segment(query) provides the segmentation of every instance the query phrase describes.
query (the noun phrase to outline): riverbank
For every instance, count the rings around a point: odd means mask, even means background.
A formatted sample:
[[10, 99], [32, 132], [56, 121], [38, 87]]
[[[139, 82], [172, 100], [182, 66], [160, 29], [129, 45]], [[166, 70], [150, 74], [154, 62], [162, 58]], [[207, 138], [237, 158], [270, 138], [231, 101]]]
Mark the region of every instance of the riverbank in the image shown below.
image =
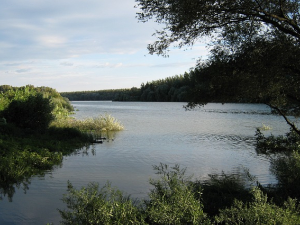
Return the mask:
[[26, 129], [21, 129], [11, 124], [0, 124], [0, 197], [3, 197], [7, 196], [11, 201], [14, 193], [14, 186], [21, 186], [19, 185], [27, 186], [28, 181], [32, 176], [45, 173], [44, 171], [50, 170], [55, 166], [60, 164], [64, 155], [69, 154], [75, 150], [83, 147], [92, 142], [92, 137], [75, 129], [67, 128], [57, 128], [53, 127], [48, 129], [43, 132], [39, 132]]
[[[99, 190], [109, 181], [120, 190], [131, 195], [132, 202], [137, 198], [142, 200], [147, 198], [150, 191], [153, 187], [149, 182], [150, 176], [154, 179], [159, 178], [152, 169], [152, 165], [157, 165], [161, 162], [173, 166], [176, 162], [182, 168], [187, 168], [186, 176], [194, 175], [192, 181], [198, 180], [202, 183], [210, 179], [210, 174], [215, 178], [214, 182], [222, 188], [216, 188], [212, 186], [209, 192], [203, 189], [202, 196], [203, 212], [208, 213], [209, 208], [218, 212], [218, 207], [226, 200], [240, 199], [234, 189], [235, 180], [245, 167], [264, 187], [269, 184], [276, 185], [278, 181], [270, 173], [270, 159], [266, 154], [256, 154], [256, 148], [255, 129], [265, 124], [273, 128], [262, 132], [268, 137], [271, 132], [275, 135], [284, 133], [289, 130], [285, 122], [279, 117], [271, 114], [266, 106], [254, 104], [209, 104], [197, 110], [185, 111], [182, 107], [182, 103], [149, 103], [127, 102], [72, 102], [76, 110], [73, 118], [82, 119], [96, 117], [99, 113], [108, 113], [114, 116], [124, 123], [126, 130], [114, 134], [114, 141], [105, 140], [102, 144], [94, 144], [89, 148], [64, 157], [61, 165], [52, 171], [47, 171], [46, 176], [34, 176], [30, 181], [29, 190], [24, 194], [23, 188], [17, 189], [12, 203], [4, 199], [0, 205], [0, 224], [7, 224], [13, 223], [42, 224], [51, 223], [58, 224], [62, 219], [57, 209], [67, 209], [61, 200], [68, 188], [68, 179], [76, 190], [80, 190], [91, 182], [99, 183]], [[268, 200], [274, 199], [273, 195], [278, 197], [277, 193], [268, 194]], [[251, 199], [253, 195], [247, 191]], [[240, 191], [241, 196], [245, 195]], [[227, 208], [231, 207], [230, 203]]]
[[101, 132], [108, 131], [116, 131], [124, 129], [120, 122], [110, 115], [106, 115], [83, 120], [79, 120], [69, 117], [58, 120], [54, 120], [47, 129], [43, 130], [22, 129], [12, 124], [4, 123], [0, 123], [0, 198], [6, 195], [11, 200], [14, 193], [14, 186], [26, 185], [29, 178], [35, 175], [40, 175], [56, 166], [60, 164], [64, 156], [72, 153], [78, 149], [82, 148], [95, 142], [96, 138], [101, 137]]

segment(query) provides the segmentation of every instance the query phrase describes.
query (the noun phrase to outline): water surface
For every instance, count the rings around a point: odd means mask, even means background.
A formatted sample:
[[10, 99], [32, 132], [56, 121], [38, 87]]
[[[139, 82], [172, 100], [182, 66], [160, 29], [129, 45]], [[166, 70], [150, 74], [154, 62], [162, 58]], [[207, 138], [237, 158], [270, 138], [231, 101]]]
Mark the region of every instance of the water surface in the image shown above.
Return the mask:
[[151, 166], [157, 165], [161, 162], [170, 165], [179, 164], [183, 167], [187, 167], [187, 172], [194, 175], [194, 179], [207, 179], [209, 174], [222, 173], [240, 173], [246, 168], [263, 184], [276, 182], [274, 178], [269, 171], [269, 161], [265, 156], [256, 154], [254, 134], [256, 129], [264, 124], [273, 128], [265, 134], [281, 134], [288, 131], [288, 127], [280, 116], [270, 115], [270, 109], [264, 105], [256, 104], [209, 104], [204, 107], [191, 111], [186, 111], [183, 107], [184, 103], [106, 102], [71, 102], [77, 110], [74, 117], [81, 119], [89, 117], [93, 117], [107, 113], [115, 117], [125, 126], [125, 130], [117, 133], [113, 136], [113, 140], [106, 141], [102, 144], [93, 144], [90, 149], [64, 158], [62, 164], [42, 177], [33, 177], [26, 193], [21, 189], [17, 189], [11, 203], [5, 197], [0, 203], [0, 224], [45, 224], [49, 221], [59, 225], [60, 216], [57, 210], [65, 207], [61, 200], [62, 196], [66, 192], [68, 179], [76, 187], [86, 186], [90, 182], [98, 182], [102, 186], [109, 180], [115, 186], [134, 197], [144, 198], [151, 187], [148, 182], [149, 178], [155, 176]]

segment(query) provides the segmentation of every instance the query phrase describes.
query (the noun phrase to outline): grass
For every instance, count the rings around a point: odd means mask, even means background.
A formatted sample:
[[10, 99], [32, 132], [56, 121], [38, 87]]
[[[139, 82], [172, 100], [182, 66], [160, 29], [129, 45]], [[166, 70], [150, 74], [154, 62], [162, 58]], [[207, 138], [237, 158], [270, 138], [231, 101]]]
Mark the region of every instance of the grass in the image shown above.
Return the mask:
[[107, 114], [103, 116], [101, 115], [97, 117], [93, 118], [88, 118], [83, 120], [79, 120], [72, 118], [68, 118], [59, 120], [52, 122], [51, 126], [69, 128], [75, 128], [81, 131], [85, 132], [89, 132], [93, 131], [97, 132], [102, 131], [120, 131], [124, 129], [123, 125], [116, 119], [110, 115], [108, 114]]
[[271, 130], [273, 128], [270, 126], [266, 125], [262, 123], [262, 125], [259, 129], [263, 131]]

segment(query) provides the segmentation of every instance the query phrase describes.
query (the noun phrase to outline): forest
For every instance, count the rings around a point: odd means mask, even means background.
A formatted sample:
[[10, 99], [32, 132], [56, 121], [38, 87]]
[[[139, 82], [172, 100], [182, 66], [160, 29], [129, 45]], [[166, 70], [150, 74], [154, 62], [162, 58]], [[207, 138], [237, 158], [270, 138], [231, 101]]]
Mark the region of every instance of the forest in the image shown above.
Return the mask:
[[115, 89], [107, 90], [89, 91], [85, 91], [65, 92], [60, 92], [61, 96], [68, 98], [71, 101], [109, 101], [122, 99], [126, 97], [126, 100], [131, 101], [138, 101], [139, 95], [139, 89], [135, 88], [130, 88], [132, 89]]
[[[231, 90], [225, 101], [223, 94], [225, 93], [213, 93], [208, 91], [210, 86], [212, 83], [211, 76], [207, 73], [202, 72], [202, 70], [198, 68], [194, 68], [182, 75], [176, 75], [162, 79], [150, 81], [141, 84], [140, 88], [133, 87], [129, 89], [115, 89], [109, 90], [87, 91], [63, 92], [59, 93], [63, 96], [67, 98], [71, 101], [132, 101], [155, 102], [189, 102], [193, 100], [193, 93], [192, 91], [195, 86], [195, 80], [198, 79], [200, 84], [201, 98], [203, 101], [212, 102], [237, 102], [234, 87]], [[243, 102], [248, 101], [244, 99]]]

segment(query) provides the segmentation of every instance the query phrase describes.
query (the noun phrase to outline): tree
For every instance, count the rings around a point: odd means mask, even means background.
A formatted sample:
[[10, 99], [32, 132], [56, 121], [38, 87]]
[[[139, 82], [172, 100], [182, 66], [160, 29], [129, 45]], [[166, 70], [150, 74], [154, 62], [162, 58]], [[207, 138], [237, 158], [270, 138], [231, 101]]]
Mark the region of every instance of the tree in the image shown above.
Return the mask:
[[139, 6], [142, 11], [137, 16], [140, 21], [145, 22], [154, 18], [157, 23], [164, 24], [162, 30], [157, 31], [158, 41], [148, 45], [149, 53], [166, 56], [168, 49], [172, 43], [178, 43], [179, 47], [192, 45], [202, 37], [214, 37], [213, 47], [209, 60], [199, 63], [197, 67], [198, 71], [194, 78], [195, 83], [189, 96], [194, 96], [188, 107], [194, 107], [221, 96], [225, 102], [229, 99], [236, 98], [236, 100], [265, 103], [282, 116], [295, 132], [300, 136], [300, 130], [288, 119], [287, 114], [300, 115], [300, 84], [300, 26], [300, 4], [298, 0], [246, 0], [242, 1], [224, 0], [162, 0], [158, 1], [150, 0], [137, 0]]
[[199, 38], [212, 35], [217, 36], [223, 40], [230, 40], [233, 38], [240, 42], [249, 40], [252, 36], [259, 35], [264, 35], [271, 30], [277, 30], [294, 38], [299, 41], [300, 39], [300, 29], [299, 24], [300, 20], [299, 5], [299, 0], [246, 0], [242, 1], [230, 0], [135, 0], [138, 2], [137, 6], [143, 11], [136, 14], [139, 21], [146, 22], [154, 18], [156, 22], [164, 25], [163, 29], [156, 31], [159, 40], [148, 46], [149, 51], [151, 54], [155, 53], [165, 55], [168, 49], [172, 43], [178, 43], [179, 47], [189, 45], [193, 45]]
[[300, 45], [291, 41], [286, 35], [278, 35], [269, 40], [258, 38], [250, 45], [247, 43], [242, 44], [239, 50], [234, 53], [228, 54], [224, 48], [215, 47], [209, 60], [204, 63], [198, 65], [198, 71], [195, 75], [195, 85], [192, 92], [189, 107], [193, 107], [206, 102], [213, 101], [215, 97], [223, 102], [233, 101], [238, 102], [255, 102], [267, 104], [277, 113], [281, 115], [296, 133], [300, 135], [300, 131], [286, 115], [300, 116]]

